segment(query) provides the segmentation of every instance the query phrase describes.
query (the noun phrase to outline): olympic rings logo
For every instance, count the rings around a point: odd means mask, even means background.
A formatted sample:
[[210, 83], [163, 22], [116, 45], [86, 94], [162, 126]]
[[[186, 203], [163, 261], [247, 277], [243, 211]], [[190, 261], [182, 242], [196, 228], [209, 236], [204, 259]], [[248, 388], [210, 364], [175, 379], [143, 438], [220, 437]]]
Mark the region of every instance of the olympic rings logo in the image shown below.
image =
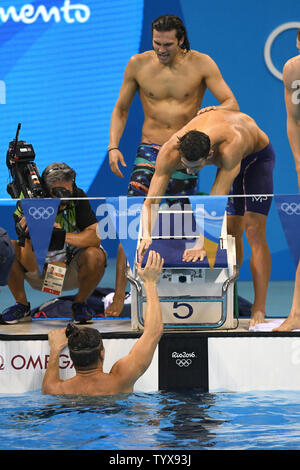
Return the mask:
[[172, 358], [177, 360], [175, 362], [177, 366], [182, 367], [189, 367], [192, 363], [192, 359], [195, 358], [196, 358], [196, 356], [195, 352], [188, 353], [186, 352], [179, 353], [175, 351], [172, 354]]
[[282, 80], [282, 74], [274, 65], [271, 56], [271, 50], [274, 40], [283, 32], [290, 29], [296, 29], [300, 28], [300, 22], [288, 22], [279, 26], [273, 30], [267, 39], [264, 49], [264, 56], [265, 62], [269, 70], [274, 76], [280, 80]]
[[39, 207], [37, 208], [32, 206], [32, 207], [29, 208], [29, 213], [34, 219], [39, 220], [37, 219], [42, 219], [46, 220], [50, 218], [54, 213], [54, 208], [52, 207], [43, 208], [45, 207]]
[[282, 211], [286, 213], [288, 215], [295, 215], [299, 216], [300, 214], [300, 203], [296, 203], [294, 202], [292, 203], [282, 203], [280, 207]]
[[177, 358], [176, 363], [179, 367], [187, 367], [191, 365], [192, 361], [191, 359], [178, 359]]

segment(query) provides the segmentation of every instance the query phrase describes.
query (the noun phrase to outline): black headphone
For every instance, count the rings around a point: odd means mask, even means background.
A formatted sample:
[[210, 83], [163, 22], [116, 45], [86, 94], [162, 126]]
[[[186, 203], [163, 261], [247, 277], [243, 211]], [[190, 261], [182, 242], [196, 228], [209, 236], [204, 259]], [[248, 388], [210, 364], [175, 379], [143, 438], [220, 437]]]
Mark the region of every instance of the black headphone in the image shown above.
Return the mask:
[[49, 165], [45, 168], [41, 176], [41, 181], [46, 190], [49, 192], [49, 186], [47, 183], [47, 179], [49, 175], [56, 172], [60, 172], [62, 176], [61, 180], [72, 180], [73, 184], [73, 192], [76, 187], [75, 178], [76, 180], [76, 174], [75, 170], [71, 168], [71, 167], [64, 163], [62, 163], [57, 162]]

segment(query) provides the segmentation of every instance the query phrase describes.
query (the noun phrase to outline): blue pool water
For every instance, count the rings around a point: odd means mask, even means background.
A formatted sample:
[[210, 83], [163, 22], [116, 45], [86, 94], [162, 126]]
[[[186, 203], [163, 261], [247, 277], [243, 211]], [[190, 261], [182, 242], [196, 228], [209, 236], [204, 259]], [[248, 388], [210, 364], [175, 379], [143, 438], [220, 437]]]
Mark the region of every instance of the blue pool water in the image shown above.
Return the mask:
[[194, 390], [184, 393], [171, 392], [139, 393], [109, 397], [56, 397], [43, 395], [39, 392], [10, 396], [0, 395], [1, 418], [0, 423], [0, 450], [165, 450], [169, 449], [190, 451], [199, 450], [300, 450], [300, 392], [214, 393], [202, 393]]

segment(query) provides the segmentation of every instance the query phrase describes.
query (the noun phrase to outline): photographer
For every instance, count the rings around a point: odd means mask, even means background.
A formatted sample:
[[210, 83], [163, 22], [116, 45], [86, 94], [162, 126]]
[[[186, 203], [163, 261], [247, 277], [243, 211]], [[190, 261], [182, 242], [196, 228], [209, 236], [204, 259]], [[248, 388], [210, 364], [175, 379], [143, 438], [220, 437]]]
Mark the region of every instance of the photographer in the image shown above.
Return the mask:
[[[42, 276], [41, 277], [26, 226], [26, 222], [19, 205], [14, 215], [18, 228], [18, 236], [21, 229], [25, 239], [24, 246], [13, 240], [15, 252], [15, 259], [11, 269], [8, 281], [9, 288], [16, 301], [15, 305], [5, 310], [1, 317], [1, 323], [10, 324], [31, 320], [30, 305], [26, 296], [24, 283], [25, 279], [35, 290], [42, 290], [48, 263], [54, 262], [64, 262], [67, 266], [62, 290], [69, 290], [78, 289], [72, 307], [74, 323], [92, 323], [92, 314], [87, 310], [86, 300], [97, 286], [103, 276], [106, 265], [106, 254], [96, 233], [97, 220], [88, 200], [84, 199], [69, 200], [61, 202], [55, 222], [52, 236]], [[76, 172], [64, 163], [53, 163], [46, 168], [42, 175], [42, 183], [49, 197], [70, 198], [86, 198], [85, 193], [75, 185]]]

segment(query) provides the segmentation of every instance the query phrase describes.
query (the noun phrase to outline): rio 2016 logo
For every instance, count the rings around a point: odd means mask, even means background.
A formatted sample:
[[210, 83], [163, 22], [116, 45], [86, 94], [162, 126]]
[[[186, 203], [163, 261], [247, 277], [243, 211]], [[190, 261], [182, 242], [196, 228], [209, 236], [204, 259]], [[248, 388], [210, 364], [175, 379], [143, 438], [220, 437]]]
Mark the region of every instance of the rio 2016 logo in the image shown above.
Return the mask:
[[52, 20], [57, 23], [61, 22], [63, 20], [67, 23], [73, 23], [75, 22], [84, 23], [88, 21], [90, 17], [90, 8], [86, 5], [78, 3], [76, 4], [71, 4], [71, 0], [65, 0], [63, 6], [60, 7], [56, 6], [52, 6], [49, 10], [43, 5], [35, 6], [29, 3], [22, 6], [18, 12], [15, 6], [9, 6], [6, 10], [2, 7], [0, 7], [0, 23], [6, 23], [10, 19], [14, 22], [21, 22], [27, 24], [32, 24], [40, 17], [44, 22], [48, 22]]

